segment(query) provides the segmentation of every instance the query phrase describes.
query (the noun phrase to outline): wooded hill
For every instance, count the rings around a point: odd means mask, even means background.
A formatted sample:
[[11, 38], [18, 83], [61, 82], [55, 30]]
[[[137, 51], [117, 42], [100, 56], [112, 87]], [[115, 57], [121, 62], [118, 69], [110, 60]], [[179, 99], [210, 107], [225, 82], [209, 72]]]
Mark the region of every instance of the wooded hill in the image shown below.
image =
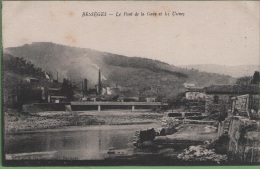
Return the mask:
[[183, 83], [193, 83], [196, 85], [201, 87], [208, 86], [215, 84], [230, 84], [234, 83], [236, 79], [230, 76], [222, 75], [213, 73], [201, 72], [197, 70], [191, 70], [174, 66], [160, 61], [138, 57], [128, 57], [120, 55], [97, 51], [85, 48], [78, 48], [46, 42], [35, 42], [37, 43], [28, 44], [18, 47], [7, 48], [3, 51], [17, 57], [21, 57], [47, 72], [49, 72], [54, 75], [59, 71], [59, 78], [60, 82], [63, 78], [67, 78], [72, 81], [79, 82], [86, 78], [89, 80], [89, 87], [94, 87], [98, 80], [98, 68], [100, 68], [103, 76], [102, 78], [104, 83], [109, 86], [115, 86], [115, 85], [131, 87], [141, 95], [148, 96], [156, 94], [156, 90], [159, 90], [159, 94], [163, 97], [168, 96], [172, 96], [184, 90]]

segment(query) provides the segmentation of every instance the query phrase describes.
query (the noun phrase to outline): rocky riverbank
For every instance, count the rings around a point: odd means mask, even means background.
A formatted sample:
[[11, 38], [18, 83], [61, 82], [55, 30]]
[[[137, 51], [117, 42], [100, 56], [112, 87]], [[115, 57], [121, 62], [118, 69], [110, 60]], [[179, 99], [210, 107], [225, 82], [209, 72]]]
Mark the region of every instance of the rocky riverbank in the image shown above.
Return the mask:
[[52, 112], [40, 112], [36, 114], [22, 114], [13, 110], [8, 110], [5, 114], [4, 118], [5, 128], [5, 133], [10, 133], [26, 131], [34, 130], [49, 129], [60, 128], [66, 126], [77, 126], [100, 125], [128, 125], [139, 124], [156, 123], [160, 123], [161, 119], [163, 115], [158, 113], [150, 112], [144, 112], [138, 111], [134, 112], [123, 110], [109, 111], [95, 112], [97, 111], [74, 112], [56, 112], [58, 111]]

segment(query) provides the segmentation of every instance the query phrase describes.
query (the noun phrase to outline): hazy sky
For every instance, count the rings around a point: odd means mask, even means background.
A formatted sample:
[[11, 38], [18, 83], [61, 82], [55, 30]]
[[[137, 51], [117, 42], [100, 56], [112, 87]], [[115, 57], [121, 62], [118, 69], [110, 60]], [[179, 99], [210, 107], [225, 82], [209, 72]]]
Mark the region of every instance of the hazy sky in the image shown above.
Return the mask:
[[[259, 46], [260, 6], [260, 1], [242, 2], [223, 1], [217, 2], [126, 2], [74, 2], [64, 2], [60, 1], [52, 2], [38, 2], [34, 1], [24, 2], [15, 1], [11, 2], [4, 1], [2, 14], [3, 18], [3, 46], [8, 47], [19, 46], [27, 43], [44, 41], [78, 47], [89, 48], [112, 53], [121, 54], [128, 56], [137, 56], [160, 60], [175, 65], [198, 64], [217, 64], [228, 65], [259, 64], [260, 52]], [[147, 15], [147, 12], [169, 12], [171, 15], [173, 11], [184, 13], [184, 16], [142, 16], [115, 17], [115, 12], [143, 12]], [[106, 12], [108, 16], [102, 17], [82, 17], [82, 12], [96, 12]]]

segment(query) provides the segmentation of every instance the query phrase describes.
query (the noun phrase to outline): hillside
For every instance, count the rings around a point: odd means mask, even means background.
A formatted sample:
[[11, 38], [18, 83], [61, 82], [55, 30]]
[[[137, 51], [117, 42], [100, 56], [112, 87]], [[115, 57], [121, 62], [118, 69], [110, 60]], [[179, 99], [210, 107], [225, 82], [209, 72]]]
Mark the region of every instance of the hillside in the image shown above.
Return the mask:
[[14, 57], [13, 55], [4, 53], [2, 59], [3, 57], [3, 63], [4, 63], [2, 67], [3, 72], [8, 72], [22, 76], [32, 77], [40, 79], [45, 79], [45, 74], [43, 70], [41, 68], [37, 67], [36, 67], [31, 63], [25, 60], [24, 58], [20, 57]]
[[132, 88], [139, 92], [142, 95], [148, 96], [154, 94], [156, 89], [163, 96], [171, 96], [183, 90], [183, 83], [193, 83], [199, 86], [208, 86], [214, 84], [229, 84], [235, 82], [235, 78], [228, 76], [210, 73], [195, 71], [177, 67], [157, 60], [154, 60], [137, 57], [129, 57], [82, 48], [71, 47], [52, 43], [42, 42], [36, 42], [38, 43], [27, 44], [23, 46], [4, 49], [4, 52], [9, 53], [17, 57], [22, 57], [26, 60], [48, 72], [51, 72], [55, 77], [57, 71], [59, 74], [59, 82], [63, 78], [67, 78], [78, 83], [84, 78], [87, 78], [89, 82], [89, 86], [93, 88], [96, 83], [97, 85], [98, 77], [98, 68], [101, 69], [103, 77], [103, 82], [110, 86], [116, 85], [123, 86], [127, 86]]
[[[39, 102], [43, 101], [41, 91], [39, 91], [39, 86], [47, 88], [52, 87], [57, 87], [61, 85], [57, 83], [52, 83], [47, 80], [45, 76], [48, 76], [45, 71], [28, 61], [21, 57], [14, 57], [13, 55], [4, 53], [2, 57], [2, 75], [3, 97], [3, 101], [2, 103], [4, 108], [9, 107], [21, 109], [21, 105], [27, 103], [35, 102], [35, 101]], [[32, 79], [37, 80], [37, 83], [31, 83], [27, 80]]]
[[201, 64], [196, 65], [183, 65], [179, 67], [190, 69], [195, 69], [204, 72], [216, 73], [220, 74], [227, 75], [234, 77], [236, 77], [251, 76], [254, 72], [260, 70], [259, 65], [248, 65], [230, 66], [219, 65], [209, 64]]

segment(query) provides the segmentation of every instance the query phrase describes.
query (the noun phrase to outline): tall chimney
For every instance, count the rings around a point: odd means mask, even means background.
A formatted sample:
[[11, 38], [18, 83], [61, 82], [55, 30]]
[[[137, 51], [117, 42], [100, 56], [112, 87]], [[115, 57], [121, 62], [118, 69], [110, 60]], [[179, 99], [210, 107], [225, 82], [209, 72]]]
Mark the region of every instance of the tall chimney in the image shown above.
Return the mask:
[[88, 92], [87, 79], [84, 79], [84, 89], [86, 95]]
[[98, 94], [98, 85], [95, 85], [96, 93], [97, 96]]
[[58, 71], [57, 73], [57, 83], [58, 81]]
[[101, 94], [102, 89], [100, 88], [102, 88], [101, 83], [101, 70], [99, 69], [98, 82], [98, 94]]
[[82, 93], [84, 96], [84, 82], [82, 80], [81, 84], [82, 82]]

